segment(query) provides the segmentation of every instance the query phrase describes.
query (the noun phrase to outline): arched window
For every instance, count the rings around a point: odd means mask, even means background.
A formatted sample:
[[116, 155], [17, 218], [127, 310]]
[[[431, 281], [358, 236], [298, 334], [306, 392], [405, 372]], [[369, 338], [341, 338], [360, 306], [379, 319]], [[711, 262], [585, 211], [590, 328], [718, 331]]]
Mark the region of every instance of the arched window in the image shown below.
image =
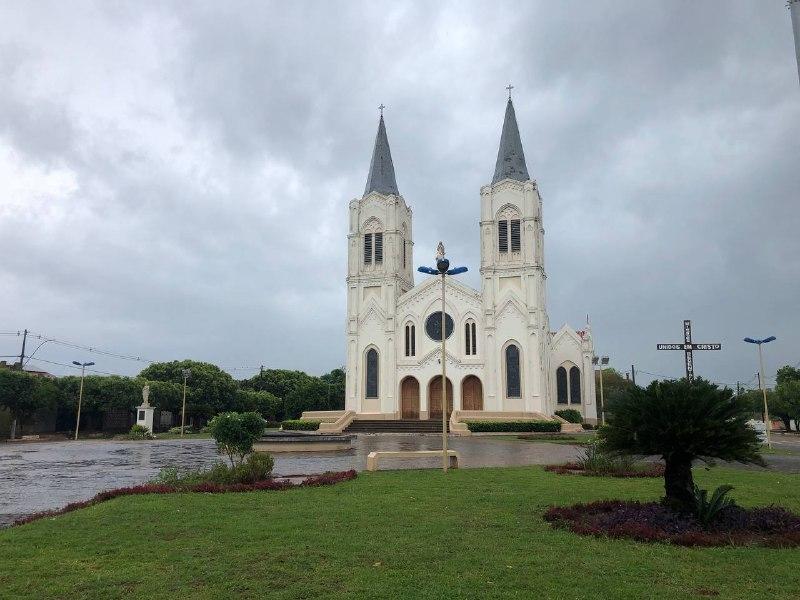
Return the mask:
[[519, 349], [516, 345], [512, 344], [505, 349], [506, 369], [506, 397], [511, 398], [521, 398], [520, 357]]
[[477, 354], [476, 323], [470, 319], [465, 324], [465, 355], [469, 356], [473, 356]]
[[577, 366], [573, 366], [569, 371], [570, 387], [570, 404], [581, 404], [581, 374], [580, 370]]
[[517, 253], [521, 251], [521, 222], [519, 214], [514, 207], [508, 206], [498, 213], [497, 217], [498, 231], [498, 249], [501, 254], [513, 253]]
[[415, 356], [415, 325], [411, 323], [407, 323], [405, 327], [405, 357], [411, 357]]
[[363, 250], [363, 261], [365, 265], [382, 264], [383, 260], [383, 236], [382, 227], [379, 221], [373, 218], [366, 223], [363, 228], [364, 233]]
[[556, 375], [557, 397], [557, 404], [568, 404], [568, 395], [567, 372], [565, 368], [562, 366], [557, 368]]
[[366, 398], [378, 398], [379, 382], [379, 361], [377, 349], [371, 348], [366, 352]]

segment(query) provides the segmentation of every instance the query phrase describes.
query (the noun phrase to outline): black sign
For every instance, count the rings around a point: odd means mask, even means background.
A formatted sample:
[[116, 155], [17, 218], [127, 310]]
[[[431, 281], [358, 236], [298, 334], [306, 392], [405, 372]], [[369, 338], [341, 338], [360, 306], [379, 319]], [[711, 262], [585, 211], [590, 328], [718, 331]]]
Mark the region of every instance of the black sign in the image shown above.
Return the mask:
[[685, 356], [686, 376], [688, 381], [693, 381], [693, 351], [697, 350], [701, 351], [706, 350], [721, 350], [721, 343], [705, 343], [703, 344], [693, 343], [691, 337], [691, 320], [684, 320], [684, 343], [673, 343], [657, 344], [657, 350], [680, 350], [685, 352]]

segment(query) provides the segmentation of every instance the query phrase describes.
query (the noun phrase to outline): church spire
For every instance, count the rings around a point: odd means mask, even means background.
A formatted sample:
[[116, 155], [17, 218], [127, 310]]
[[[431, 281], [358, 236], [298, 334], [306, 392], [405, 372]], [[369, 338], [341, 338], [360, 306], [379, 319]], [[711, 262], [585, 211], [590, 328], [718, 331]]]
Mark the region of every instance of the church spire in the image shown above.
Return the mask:
[[383, 194], [390, 194], [399, 195], [395, 175], [392, 159], [383, 116], [383, 105], [380, 106], [381, 114], [370, 167], [364, 194], [365, 196], [371, 192], [376, 191]]
[[495, 171], [492, 184], [507, 178], [525, 182], [530, 179], [524, 156], [522, 145], [513, 105], [509, 89], [509, 98], [507, 103]]

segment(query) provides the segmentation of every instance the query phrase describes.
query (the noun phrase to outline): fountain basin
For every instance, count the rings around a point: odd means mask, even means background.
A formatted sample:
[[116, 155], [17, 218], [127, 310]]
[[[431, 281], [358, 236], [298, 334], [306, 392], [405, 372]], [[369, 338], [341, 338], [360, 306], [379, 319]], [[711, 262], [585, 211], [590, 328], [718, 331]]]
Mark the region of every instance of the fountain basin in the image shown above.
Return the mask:
[[267, 432], [253, 445], [253, 449], [258, 452], [312, 452], [349, 450], [355, 436], [351, 434], [333, 435], [322, 435], [311, 433], [292, 431]]

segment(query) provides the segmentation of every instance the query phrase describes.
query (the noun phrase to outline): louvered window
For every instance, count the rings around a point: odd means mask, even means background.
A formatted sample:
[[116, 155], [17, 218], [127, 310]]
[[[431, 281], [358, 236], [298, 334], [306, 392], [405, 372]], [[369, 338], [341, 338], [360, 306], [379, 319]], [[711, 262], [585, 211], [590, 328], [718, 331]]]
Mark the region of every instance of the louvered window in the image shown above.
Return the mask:
[[471, 331], [470, 324], [469, 322], [465, 324], [465, 354], [470, 356], [471, 350]]
[[375, 263], [382, 263], [383, 257], [383, 232], [379, 232], [374, 234], [374, 245]]
[[372, 263], [373, 247], [373, 233], [367, 233], [364, 237], [364, 264], [368, 264]]
[[411, 356], [415, 356], [415, 325], [412, 324], [410, 328], [411, 330]]
[[521, 248], [520, 223], [520, 219], [515, 219], [510, 221], [511, 252], [519, 252]]
[[501, 253], [508, 253], [508, 221], [503, 220], [498, 222], [498, 229], [499, 251]]

